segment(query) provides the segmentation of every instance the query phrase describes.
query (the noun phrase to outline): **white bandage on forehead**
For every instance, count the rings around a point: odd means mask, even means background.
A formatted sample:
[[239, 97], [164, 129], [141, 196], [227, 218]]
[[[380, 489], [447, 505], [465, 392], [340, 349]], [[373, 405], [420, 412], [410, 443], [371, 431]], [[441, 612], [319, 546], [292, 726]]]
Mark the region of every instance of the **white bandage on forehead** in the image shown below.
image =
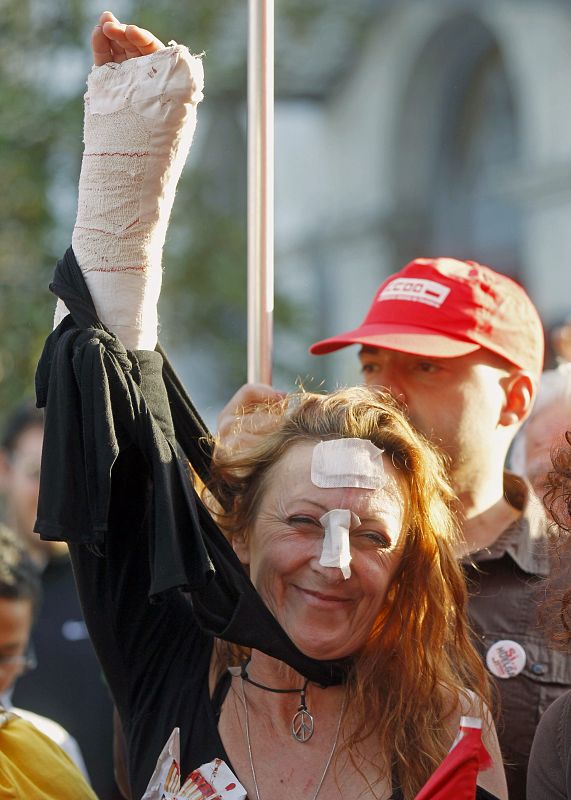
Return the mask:
[[370, 441], [358, 438], [346, 438], [320, 442], [315, 447], [313, 452], [311, 470], [311, 481], [320, 488], [353, 488], [376, 489], [380, 488], [385, 484], [386, 480], [382, 458], [383, 451]]
[[360, 519], [356, 514], [347, 509], [332, 509], [319, 519], [324, 528], [324, 538], [321, 556], [319, 562], [321, 566], [340, 568], [344, 578], [348, 579], [351, 575], [350, 563], [351, 559], [350, 544], [350, 528], [360, 525]]

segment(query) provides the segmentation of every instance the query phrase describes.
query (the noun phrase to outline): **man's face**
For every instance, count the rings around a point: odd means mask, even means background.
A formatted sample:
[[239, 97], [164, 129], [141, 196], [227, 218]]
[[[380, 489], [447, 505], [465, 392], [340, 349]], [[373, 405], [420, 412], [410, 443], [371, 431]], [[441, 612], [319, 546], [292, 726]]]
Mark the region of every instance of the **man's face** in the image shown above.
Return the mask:
[[26, 668], [25, 659], [33, 618], [32, 601], [27, 599], [16, 599], [0, 598], [0, 694], [4, 693], [10, 689], [13, 684]]
[[453, 472], [466, 464], [478, 465], [483, 463], [480, 458], [488, 453], [495, 440], [494, 435], [499, 426], [500, 414], [505, 402], [504, 384], [510, 373], [508, 364], [487, 351], [480, 350], [465, 356], [453, 358], [435, 358], [415, 355], [379, 348], [363, 347], [359, 355], [366, 385], [384, 388], [406, 405], [411, 422], [435, 444], [443, 449], [451, 459]]
[[36, 517], [39, 488], [39, 480], [43, 435], [43, 429], [38, 424], [24, 430], [17, 439], [14, 449], [11, 453], [2, 453], [2, 489], [6, 505], [6, 510], [9, 524], [22, 539], [27, 548], [34, 550], [42, 546], [39, 536], [33, 532]]

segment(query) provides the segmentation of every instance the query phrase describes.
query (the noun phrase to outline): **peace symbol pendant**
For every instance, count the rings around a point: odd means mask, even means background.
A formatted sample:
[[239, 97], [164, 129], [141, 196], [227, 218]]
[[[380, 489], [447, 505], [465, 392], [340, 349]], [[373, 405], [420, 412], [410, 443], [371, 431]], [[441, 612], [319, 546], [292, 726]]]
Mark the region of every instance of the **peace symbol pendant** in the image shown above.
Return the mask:
[[313, 736], [314, 730], [314, 719], [313, 717], [306, 708], [300, 708], [294, 716], [291, 725], [291, 732], [294, 739], [299, 742], [304, 743], [308, 741]]

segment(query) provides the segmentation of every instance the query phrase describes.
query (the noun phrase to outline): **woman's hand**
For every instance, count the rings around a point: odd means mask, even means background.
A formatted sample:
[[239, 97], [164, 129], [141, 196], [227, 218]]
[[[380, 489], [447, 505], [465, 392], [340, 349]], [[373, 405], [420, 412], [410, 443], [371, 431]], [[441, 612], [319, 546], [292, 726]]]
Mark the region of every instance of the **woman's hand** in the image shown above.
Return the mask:
[[135, 25], [126, 25], [122, 23], [109, 11], [105, 11], [101, 15], [98, 25], [94, 28], [91, 39], [94, 63], [97, 67], [110, 62], [120, 63], [128, 59], [150, 54], [166, 46], [150, 32]]
[[[124, 25], [111, 12], [105, 11], [91, 36], [95, 67], [88, 75], [84, 124], [85, 147], [80, 180], [77, 217], [72, 239], [73, 251], [84, 276], [101, 321], [116, 334], [128, 350], [154, 350], [157, 342], [157, 306], [162, 278], [161, 253], [178, 180], [182, 171], [195, 129], [197, 104], [202, 100], [203, 70], [201, 61], [180, 44], [167, 47], [150, 32], [134, 25]], [[57, 321], [67, 312], [58, 304]]]
[[268, 413], [268, 409], [283, 398], [284, 394], [265, 384], [258, 384], [250, 383], [242, 386], [221, 411], [218, 417], [217, 446], [232, 451], [254, 446], [260, 441], [260, 437], [272, 431], [279, 422], [279, 417]]

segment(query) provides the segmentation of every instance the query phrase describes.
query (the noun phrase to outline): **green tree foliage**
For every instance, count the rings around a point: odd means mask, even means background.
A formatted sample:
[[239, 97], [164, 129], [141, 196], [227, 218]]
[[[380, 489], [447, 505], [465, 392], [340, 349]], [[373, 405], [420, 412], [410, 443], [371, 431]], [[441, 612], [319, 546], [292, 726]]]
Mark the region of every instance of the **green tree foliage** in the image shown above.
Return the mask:
[[[35, 366], [53, 315], [54, 299], [47, 290], [55, 262], [69, 243], [75, 212], [75, 191], [81, 160], [82, 95], [89, 62], [88, 39], [97, 14], [85, 1], [53, 0], [46, 4], [25, 0], [3, 0], [0, 40], [0, 260], [0, 418], [24, 397], [32, 395]], [[245, 317], [245, 268], [246, 250], [244, 209], [233, 204], [221, 206], [208, 192], [211, 170], [185, 172], [164, 260], [167, 269], [161, 315], [169, 345], [180, 346], [189, 338], [212, 350], [213, 362], [223, 353], [224, 377], [232, 388], [244, 378]], [[219, 35], [220, 22], [232, 4], [225, 0], [193, 0], [192, 4], [164, 0], [152, 4], [132, 2], [116, 8], [166, 40], [174, 35], [183, 43], [200, 42], [200, 48], [211, 52]], [[241, 68], [221, 78], [209, 74], [209, 98], [224, 94], [230, 104], [242, 102], [246, 77], [245, 63], [241, 56]], [[187, 224], [191, 205], [192, 226]]]
[[78, 116], [65, 99], [52, 99], [45, 86], [51, 80], [45, 64], [49, 46], [67, 45], [76, 37], [80, 17], [72, 7], [66, 31], [60, 30], [54, 17], [44, 29], [32, 16], [30, 2], [11, 0], [2, 4], [2, 23], [0, 39], [0, 176], [2, 187], [0, 194], [0, 411], [5, 411], [22, 398], [31, 394], [34, 370], [45, 332], [49, 327], [54, 305], [46, 290], [54, 258], [52, 246], [54, 216], [50, 196], [52, 162], [51, 157], [62, 130], [75, 128], [79, 140]]
[[[53, 315], [54, 299], [47, 290], [55, 262], [69, 244], [76, 208], [76, 188], [81, 159], [82, 96], [89, 63], [89, 34], [99, 11], [88, 0], [1, 0], [2, 24], [0, 31], [0, 272], [0, 420], [23, 397], [32, 395], [35, 366]], [[182, 350], [187, 342], [206, 355], [220, 377], [217, 386], [222, 402], [246, 377], [246, 150], [243, 125], [246, 82], [247, 0], [153, 0], [117, 0], [115, 12], [152, 30], [167, 42], [171, 37], [205, 52], [207, 67], [207, 101], [203, 113], [210, 138], [199, 159], [192, 156], [181, 183], [164, 256], [165, 272], [161, 317], [167, 349]], [[302, 44], [311, 31], [320, 30], [320, 16], [332, 11], [322, 0], [283, 0], [276, 26]], [[278, 296], [276, 306], [276, 328], [302, 328], [299, 312]]]

